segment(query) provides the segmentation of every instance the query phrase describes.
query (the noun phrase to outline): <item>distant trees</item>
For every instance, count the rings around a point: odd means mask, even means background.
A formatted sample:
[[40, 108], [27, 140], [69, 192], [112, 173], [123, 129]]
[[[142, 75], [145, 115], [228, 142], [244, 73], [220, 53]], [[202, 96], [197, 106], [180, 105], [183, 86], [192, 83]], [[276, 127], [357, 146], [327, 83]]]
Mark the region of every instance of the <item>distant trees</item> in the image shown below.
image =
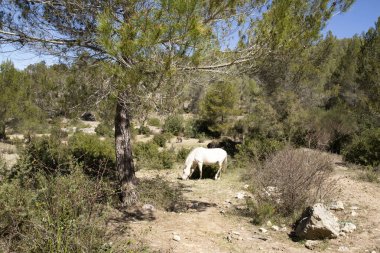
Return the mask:
[[200, 102], [200, 117], [203, 121], [207, 122], [208, 129], [212, 132], [217, 132], [222, 134], [226, 134], [229, 128], [231, 128], [235, 119], [231, 117], [238, 115], [238, 88], [236, 84], [230, 81], [224, 82], [219, 82], [211, 84], [208, 88], [203, 98]]

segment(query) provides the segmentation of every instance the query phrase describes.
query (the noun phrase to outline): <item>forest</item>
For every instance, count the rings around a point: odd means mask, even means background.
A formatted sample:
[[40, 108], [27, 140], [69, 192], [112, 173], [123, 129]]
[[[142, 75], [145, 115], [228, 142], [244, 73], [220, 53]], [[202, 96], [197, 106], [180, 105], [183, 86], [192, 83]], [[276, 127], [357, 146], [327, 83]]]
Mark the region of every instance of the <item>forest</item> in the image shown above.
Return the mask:
[[[368, 181], [379, 183], [380, 163], [380, 18], [368, 31], [346, 39], [338, 39], [331, 32], [321, 34], [326, 22], [337, 12], [344, 12], [353, 4], [351, 0], [329, 1], [325, 0], [303, 1], [298, 0], [268, 1], [139, 1], [0, 1], [0, 45], [12, 45], [16, 48], [27, 47], [40, 53], [59, 57], [59, 63], [50, 65], [43, 61], [19, 70], [10, 60], [0, 63], [0, 223], [0, 252], [151, 252], [145, 247], [131, 243], [121, 249], [106, 243], [109, 239], [104, 222], [114, 209], [127, 209], [147, 201], [164, 210], [175, 211], [184, 201], [176, 182], [165, 181], [165, 175], [150, 181], [135, 175], [152, 171], [172, 171], [178, 175], [187, 155], [193, 146], [210, 144], [225, 149], [230, 159], [222, 181], [234, 173], [238, 175], [238, 181], [252, 185], [249, 189], [255, 200], [247, 200], [246, 214], [254, 225], [265, 223], [269, 219], [280, 219], [292, 223], [305, 207], [330, 194], [322, 185], [329, 182], [327, 178], [333, 169], [323, 154], [341, 155], [344, 162], [358, 169]], [[86, 111], [95, 116], [97, 124], [92, 135], [76, 129], [88, 127], [81, 117]], [[284, 202], [263, 196], [261, 190], [273, 185], [280, 189]], [[10, 164], [1, 154], [17, 153], [17, 160]], [[180, 142], [195, 139], [196, 145], [175, 147]], [[312, 164], [309, 171], [298, 171], [307, 163]]]

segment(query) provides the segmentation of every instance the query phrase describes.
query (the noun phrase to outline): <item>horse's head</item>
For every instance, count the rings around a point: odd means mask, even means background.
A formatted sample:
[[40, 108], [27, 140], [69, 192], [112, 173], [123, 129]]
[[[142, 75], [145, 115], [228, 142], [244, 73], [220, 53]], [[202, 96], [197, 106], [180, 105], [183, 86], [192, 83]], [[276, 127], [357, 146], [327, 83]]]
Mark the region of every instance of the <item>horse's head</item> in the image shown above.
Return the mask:
[[187, 180], [189, 178], [191, 170], [191, 164], [189, 165], [185, 165], [183, 169], [182, 180]]

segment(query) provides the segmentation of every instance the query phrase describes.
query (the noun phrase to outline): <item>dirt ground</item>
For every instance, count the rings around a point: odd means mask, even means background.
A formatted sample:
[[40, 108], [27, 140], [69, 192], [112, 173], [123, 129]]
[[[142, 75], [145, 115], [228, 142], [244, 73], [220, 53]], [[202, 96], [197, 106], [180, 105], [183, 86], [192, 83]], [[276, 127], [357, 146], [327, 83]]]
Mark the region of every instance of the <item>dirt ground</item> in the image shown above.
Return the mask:
[[[245, 208], [245, 200], [236, 198], [238, 192], [245, 193], [245, 185], [241, 182], [239, 173], [230, 168], [230, 172], [222, 174], [222, 179], [218, 181], [208, 179], [183, 181], [178, 179], [180, 169], [169, 171], [137, 171], [137, 176], [142, 179], [152, 178], [159, 176], [175, 184], [180, 184], [187, 203], [187, 210], [180, 212], [169, 212], [157, 209], [153, 211], [139, 211], [140, 215], [131, 217], [126, 220], [120, 219], [118, 224], [110, 223], [110, 228], [123, 223], [125, 231], [113, 237], [114, 243], [121, 244], [127, 242], [131, 244], [144, 245], [148, 248], [147, 252], [173, 252], [177, 253], [204, 252], [311, 252], [303, 246], [305, 242], [294, 242], [288, 237], [291, 230], [290, 224], [274, 224], [280, 227], [280, 231], [275, 231], [266, 225], [261, 226], [269, 230], [265, 233], [260, 232], [259, 227], [252, 224], [249, 218], [239, 214], [236, 210]], [[322, 242], [316, 252], [380, 252], [380, 185], [358, 180], [357, 171], [343, 167], [339, 157], [335, 157], [336, 163], [333, 177], [339, 180], [337, 184], [340, 193], [337, 199], [343, 201], [345, 207], [344, 211], [335, 211], [334, 214], [338, 217], [340, 222], [352, 222], [357, 226], [357, 230], [347, 236]]]

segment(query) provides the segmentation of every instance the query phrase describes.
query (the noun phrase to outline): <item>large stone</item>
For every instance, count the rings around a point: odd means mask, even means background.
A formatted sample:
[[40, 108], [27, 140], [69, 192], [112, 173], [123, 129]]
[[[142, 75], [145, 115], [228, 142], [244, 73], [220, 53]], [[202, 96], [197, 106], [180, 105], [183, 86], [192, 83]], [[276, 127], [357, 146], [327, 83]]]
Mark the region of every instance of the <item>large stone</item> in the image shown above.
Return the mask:
[[295, 234], [298, 238], [310, 240], [320, 240], [328, 238], [329, 239], [338, 237], [340, 231], [340, 227], [337, 219], [332, 213], [327, 210], [323, 204], [319, 203], [313, 206], [306, 209], [299, 220], [297, 221], [295, 230]]

